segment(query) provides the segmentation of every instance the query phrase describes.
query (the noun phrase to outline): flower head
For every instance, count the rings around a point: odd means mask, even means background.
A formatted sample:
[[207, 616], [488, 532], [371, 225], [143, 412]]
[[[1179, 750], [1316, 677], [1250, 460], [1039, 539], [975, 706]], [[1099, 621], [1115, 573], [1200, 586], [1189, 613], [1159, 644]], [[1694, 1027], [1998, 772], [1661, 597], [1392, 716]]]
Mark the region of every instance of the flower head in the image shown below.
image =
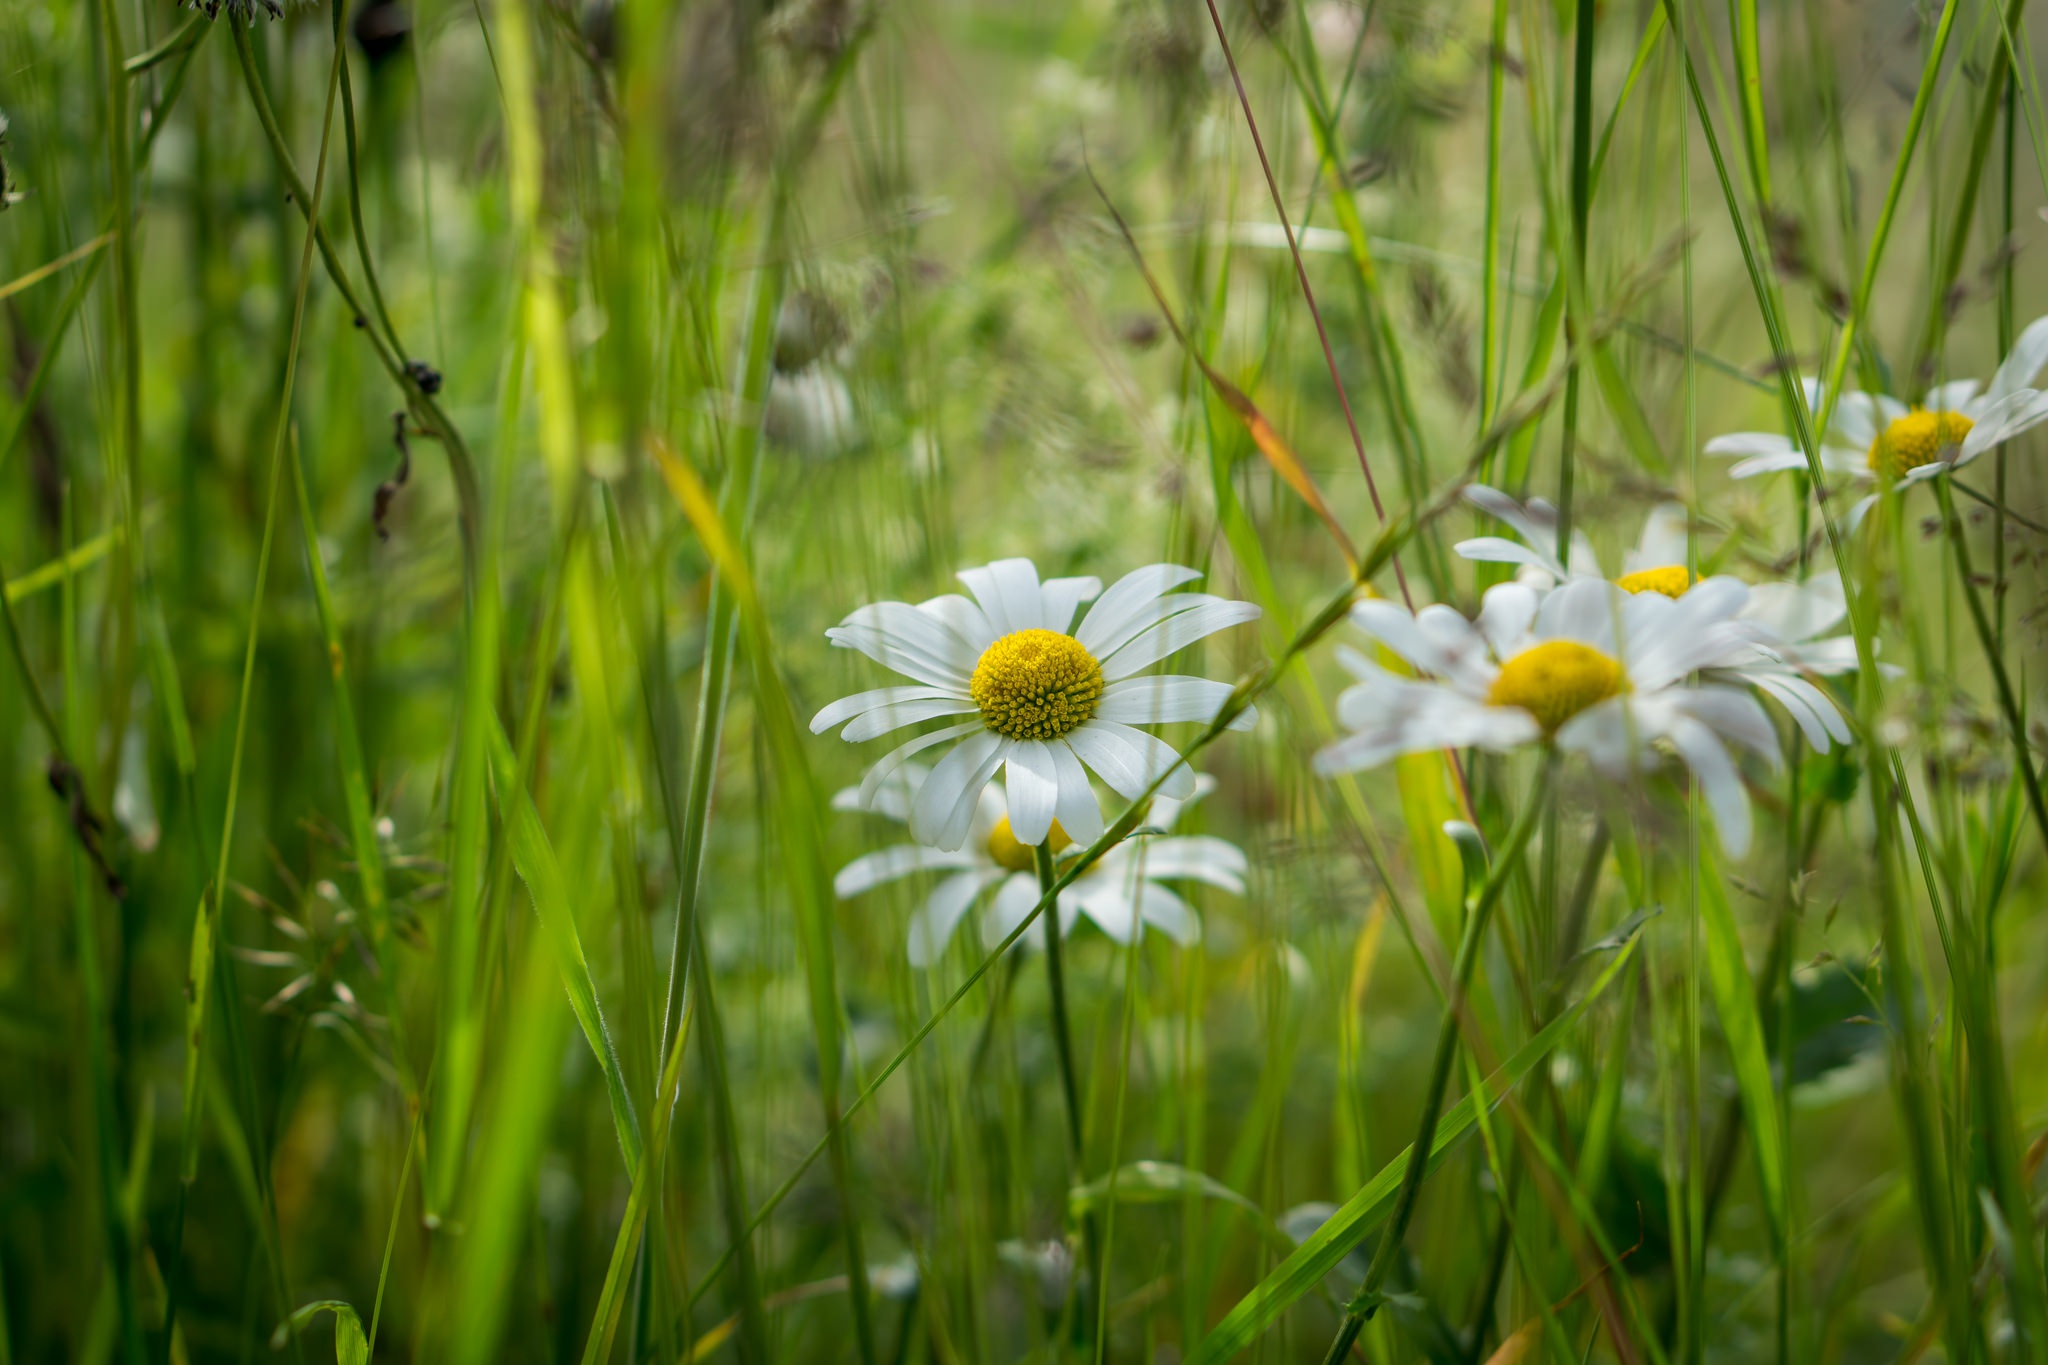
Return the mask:
[[1366, 601], [1353, 609], [1353, 622], [1427, 677], [1409, 678], [1386, 671], [1355, 651], [1340, 650], [1340, 660], [1360, 681], [1338, 699], [1338, 718], [1351, 733], [1317, 754], [1317, 767], [1326, 774], [1372, 767], [1405, 753], [1474, 746], [1501, 753], [1537, 743], [1585, 756], [1601, 773], [1616, 777], [1652, 771], [1662, 764], [1660, 743], [1675, 752], [1699, 780], [1730, 854], [1746, 853], [1751, 831], [1748, 797], [1727, 746], [1731, 742], [1774, 762], [1779, 758], [1776, 735], [1754, 696], [1732, 686], [1686, 683], [1688, 675], [1725, 662], [1761, 637], [1761, 628], [1741, 617], [1749, 592], [1737, 579], [1706, 578], [1677, 599], [1649, 591], [1632, 594], [1602, 580], [1581, 577], [1542, 597], [1528, 584], [1508, 583], [1488, 590], [1476, 621], [1442, 605], [1411, 614], [1385, 601]]
[[[1856, 667], [1853, 644], [1848, 638], [1821, 639], [1847, 617], [1839, 578], [1831, 575], [1802, 584], [1770, 583], [1753, 586], [1739, 617], [1753, 628], [1744, 638], [1733, 639], [1721, 659], [1700, 665], [1708, 679], [1745, 681], [1780, 702], [1820, 752], [1851, 737], [1836, 705], [1806, 676], [1844, 673]], [[1562, 578], [1583, 581], [1602, 576], [1589, 542], [1576, 532], [1570, 571], [1541, 547], [1556, 543], [1556, 510], [1538, 498], [1525, 506], [1494, 489], [1476, 486], [1466, 489], [1467, 500], [1513, 528], [1523, 540], [1484, 537], [1459, 543], [1454, 549], [1468, 559], [1523, 563], [1520, 582], [1542, 593]], [[1682, 505], [1666, 502], [1651, 509], [1636, 546], [1624, 555], [1622, 573], [1613, 584], [1631, 595], [1654, 594], [1675, 600], [1685, 597], [1702, 582], [1687, 566], [1686, 514]]]
[[[1041, 898], [1031, 846], [1018, 841], [1001, 795], [986, 787], [978, 795], [968, 838], [959, 850], [947, 851], [911, 844], [891, 846], [852, 861], [835, 877], [835, 890], [843, 900], [922, 870], [946, 873], [912, 917], [907, 952], [913, 966], [926, 967], [938, 960], [963, 918], [992, 886], [996, 888], [982, 921], [983, 943], [992, 948], [1014, 932]], [[1200, 940], [1200, 923], [1192, 908], [1164, 882], [1179, 880], [1199, 881], [1239, 895], [1244, 891], [1248, 861], [1237, 846], [1214, 836], [1138, 835], [1113, 847], [1062, 892], [1059, 900], [1061, 933], [1068, 934], [1086, 917], [1119, 943], [1130, 943], [1142, 927], [1154, 927], [1185, 947]], [[839, 809], [869, 809], [907, 823], [915, 793], [927, 776], [919, 764], [904, 764], [865, 804], [858, 787], [840, 791], [832, 803]], [[1145, 826], [1169, 831], [1187, 806], [1214, 787], [1212, 779], [1201, 775], [1189, 800], [1155, 798]], [[1057, 821], [1046, 842], [1056, 854], [1072, 844]]]
[[[1844, 390], [1819, 453], [1823, 470], [1860, 482], [1905, 486], [1938, 476], [1967, 463], [2048, 418], [2048, 396], [2030, 387], [2048, 357], [2048, 316], [2027, 326], [1988, 383], [1969, 378], [1934, 386], [1915, 405], [1887, 395]], [[1809, 469], [1802, 448], [1788, 436], [1769, 432], [1737, 432], [1715, 438], [1704, 447], [1711, 454], [1741, 457], [1729, 472], [1738, 479], [1776, 472]], [[1826, 395], [1817, 380], [1805, 380], [1807, 405], [1818, 413]], [[1853, 527], [1877, 499], [1873, 492], [1852, 506], [1847, 521]]]
[[[966, 716], [903, 744], [876, 765], [860, 788], [867, 803], [913, 754], [943, 743], [953, 747], [918, 784], [905, 813], [914, 838], [942, 850], [957, 851], [966, 844], [982, 789], [1003, 769], [1013, 835], [1026, 848], [1045, 842], [1057, 822], [1071, 838], [1086, 843], [1101, 836], [1105, 820], [1088, 776], [1091, 771], [1126, 799], [1136, 799], [1164, 775], [1163, 795], [1182, 800], [1193, 794], [1193, 777], [1166, 742], [1134, 726], [1213, 719], [1232, 693], [1231, 684], [1196, 677], [1140, 674], [1142, 670], [1202, 638], [1260, 615], [1254, 605], [1176, 589], [1201, 575], [1167, 563], [1134, 570], [1104, 591], [1096, 578], [1040, 579], [1030, 560], [1009, 559], [959, 573], [973, 598], [951, 593], [917, 605], [889, 601], [860, 608], [826, 634], [837, 645], [859, 650], [917, 683], [849, 696], [822, 709], [810, 724], [814, 733], [844, 723], [843, 738], [859, 742], [922, 721]], [[1232, 725], [1246, 729], [1256, 718], [1248, 708]], [[1082, 603], [1093, 601], [1077, 628], [1071, 625]]]

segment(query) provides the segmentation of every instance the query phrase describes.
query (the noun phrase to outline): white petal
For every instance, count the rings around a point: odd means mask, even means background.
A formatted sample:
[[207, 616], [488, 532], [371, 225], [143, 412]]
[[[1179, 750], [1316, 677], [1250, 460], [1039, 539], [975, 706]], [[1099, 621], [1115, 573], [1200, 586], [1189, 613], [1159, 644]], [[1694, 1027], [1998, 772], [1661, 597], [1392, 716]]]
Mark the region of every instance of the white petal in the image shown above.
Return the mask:
[[1525, 506], [1505, 493], [1485, 485], [1475, 484], [1463, 489], [1463, 497], [1469, 504], [1509, 526], [1530, 547], [1546, 551], [1554, 550], [1559, 519], [1555, 507], [1541, 499], [1533, 499]]
[[1008, 745], [1002, 736], [977, 726], [978, 733], [968, 736], [941, 760], [919, 789], [912, 803], [910, 826], [913, 836], [923, 843], [948, 850], [962, 847], [978, 796], [1004, 758]]
[[[984, 729], [980, 721], [970, 721], [931, 732], [909, 741], [892, 751], [870, 769], [860, 784], [860, 803], [864, 809], [883, 811], [887, 809], [882, 802], [881, 793], [886, 785], [897, 779], [899, 770], [907, 775], [916, 767], [906, 762], [911, 756], [933, 746]], [[910, 789], [912, 797], [904, 803], [902, 817], [907, 823], [915, 791], [921, 789], [925, 774], [918, 768], [918, 776]]]
[[904, 762], [887, 776], [878, 780], [872, 801], [865, 801], [859, 785], [844, 788], [834, 794], [830, 802], [832, 810], [878, 813], [901, 822], [907, 822], [911, 797], [927, 773], [927, 769], [916, 763]]
[[2022, 389], [2006, 395], [1987, 407], [1964, 440], [1954, 460], [1956, 464], [1966, 463], [1991, 448], [2048, 419], [2048, 394]]
[[867, 713], [907, 702], [940, 700], [953, 701], [969, 700], [965, 694], [945, 688], [922, 686], [899, 686], [868, 691], [841, 699], [824, 707], [810, 722], [811, 733], [821, 733], [839, 723]]
[[1126, 891], [1126, 879], [1104, 876], [1077, 883], [1064, 897], [1117, 943], [1127, 945], [1133, 941], [1143, 922], [1138, 908]]
[[1475, 623], [1480, 633], [1496, 656], [1503, 656], [1513, 651], [1528, 633], [1541, 602], [1536, 590], [1522, 583], [1502, 583], [1488, 589], [1482, 600], [1481, 610]]
[[[992, 950], [1017, 930], [1041, 898], [1041, 891], [1034, 877], [1026, 873], [1016, 873], [1005, 880], [997, 892], [982, 925], [982, 935], [985, 948]], [[1028, 937], [1020, 942], [1028, 943], [1032, 940]]]
[[1688, 561], [1688, 521], [1686, 509], [1678, 503], [1668, 502], [1657, 505], [1646, 518], [1643, 530], [1635, 549], [1624, 557], [1623, 572], [1632, 573], [1645, 569], [1686, 565]]
[[1007, 807], [1013, 835], [1021, 843], [1034, 847], [1045, 842], [1054, 819], [1058, 793], [1058, 773], [1048, 746], [1037, 740], [1020, 740], [1012, 744], [1005, 762]]
[[1234, 690], [1232, 684], [1183, 675], [1152, 675], [1115, 682], [1105, 688], [1095, 716], [1133, 725], [1212, 720]]
[[993, 562], [985, 566], [961, 571], [955, 576], [966, 584], [998, 633], [1006, 634], [1027, 629], [1044, 628], [1043, 600], [1035, 567], [1029, 559], [1013, 558]]
[[1161, 931], [1184, 947], [1190, 947], [1201, 940], [1200, 920], [1191, 907], [1172, 890], [1147, 879], [1139, 883], [1136, 891], [1139, 914], [1144, 924]]
[[1776, 765], [1781, 758], [1777, 735], [1760, 705], [1752, 695], [1734, 688], [1710, 685], [1676, 691], [1672, 695], [1673, 709], [1710, 727], [1720, 736], [1735, 741]]
[[1601, 702], [1578, 713], [1557, 730], [1553, 740], [1562, 751], [1581, 754], [1603, 775], [1617, 778], [1656, 767], [1655, 754], [1648, 742], [1656, 736], [1642, 724], [1642, 704], [1621, 696]]
[[1752, 829], [1750, 804], [1741, 778], [1727, 751], [1711, 729], [1697, 722], [1681, 718], [1670, 727], [1667, 737], [1683, 757], [1713, 813], [1722, 846], [1730, 857], [1745, 857], [1751, 843]]
[[1798, 446], [1783, 434], [1765, 432], [1735, 432], [1710, 439], [1704, 447], [1705, 453], [1724, 456], [1759, 456], [1789, 453], [1800, 454]]
[[1092, 844], [1103, 835], [1105, 825], [1100, 804], [1089, 781], [1085, 767], [1066, 741], [1062, 739], [1048, 744], [1057, 774], [1056, 817], [1069, 837], [1084, 847]]
[[[1889, 423], [1904, 412], [1903, 406], [1881, 396], [1855, 391], [1844, 392], [1833, 422], [1834, 433], [1849, 444], [1866, 449]], [[1819, 409], [1817, 403], [1812, 410], [1817, 414]]]
[[1567, 583], [1545, 597], [1539, 609], [1533, 633], [1544, 640], [1563, 639], [1579, 641], [1611, 655], [1615, 654], [1614, 627], [1628, 594], [1608, 582], [1598, 579], [1577, 579]]
[[1125, 799], [1136, 800], [1163, 774], [1170, 773], [1160, 792], [1181, 799], [1193, 794], [1193, 775], [1174, 750], [1157, 737], [1122, 724], [1094, 718], [1065, 738], [1079, 759]]
[[973, 866], [974, 858], [965, 852], [950, 853], [917, 845], [896, 845], [859, 857], [842, 869], [834, 878], [834, 892], [841, 899], [849, 899], [885, 882], [896, 880], [920, 871], [938, 869], [959, 869]]
[[1488, 536], [1459, 541], [1453, 547], [1454, 552], [1466, 559], [1476, 561], [1520, 564], [1538, 568], [1558, 578], [1566, 577], [1565, 572], [1553, 554], [1535, 549], [1501, 537]]
[[2035, 320], [2024, 329], [1989, 384], [1984, 398], [1994, 401], [2018, 390], [2031, 387], [2043, 364], [2048, 362], [2048, 316]]
[[955, 593], [937, 596], [918, 604], [917, 610], [940, 621], [968, 645], [976, 659], [1000, 634], [977, 604], [964, 595]]
[[1069, 577], [1048, 580], [1041, 586], [1044, 628], [1062, 633], [1069, 633], [1074, 614], [1081, 602], [1095, 599], [1103, 591], [1100, 579], [1093, 577]]
[[985, 886], [1002, 873], [991, 869], [977, 869], [948, 879], [935, 888], [924, 905], [912, 916], [908, 938], [908, 958], [913, 967], [927, 967], [939, 959], [961, 919]]
[[901, 602], [884, 602], [861, 607], [825, 634], [837, 645], [853, 648], [892, 669], [935, 686], [953, 688], [963, 693], [980, 652], [936, 616]]
[[1236, 894], [1243, 894], [1248, 873], [1248, 860], [1242, 850], [1228, 841], [1211, 835], [1159, 837], [1146, 840], [1136, 856], [1145, 877], [1158, 880], [1184, 879], [1199, 881]]
[[1740, 461], [1729, 469], [1730, 477], [1738, 480], [1781, 471], [1805, 471], [1808, 467], [1804, 454], [1795, 449], [1754, 456]]
[[842, 738], [849, 742], [859, 742], [874, 738], [905, 726], [937, 718], [978, 713], [978, 708], [971, 700], [952, 698], [908, 701], [870, 710], [851, 721], [842, 732]]
[[1201, 578], [1199, 571], [1181, 566], [1161, 563], [1138, 568], [1123, 576], [1096, 600], [1076, 633], [1076, 638], [1099, 658], [1116, 644], [1130, 637], [1124, 628], [1134, 614], [1177, 586]]
[[1352, 622], [1421, 672], [1447, 677], [1463, 677], [1486, 655], [1486, 641], [1468, 622], [1461, 634], [1455, 624], [1463, 619], [1446, 607], [1439, 610], [1449, 617], [1441, 616], [1426, 628], [1414, 616], [1390, 602], [1376, 599], [1359, 603], [1350, 610]]
[[1540, 738], [1540, 726], [1532, 716], [1518, 708], [1489, 706], [1448, 686], [1410, 681], [1382, 673], [1377, 680], [1365, 682], [1339, 696], [1338, 718], [1355, 732], [1318, 752], [1314, 761], [1318, 771], [1326, 775], [1376, 766], [1399, 754], [1476, 746], [1501, 753]]
[[1973, 379], [1962, 379], [1935, 386], [1927, 392], [1923, 404], [1926, 409], [1934, 413], [1959, 411], [1964, 409], [1978, 393], [1980, 381]]
[[1878, 494], [1870, 494], [1853, 504], [1842, 520], [1842, 529], [1845, 534], [1854, 533], [1878, 500]]
[[1765, 627], [1778, 642], [1793, 643], [1812, 640], [1835, 627], [1847, 614], [1846, 598], [1838, 572], [1830, 570], [1802, 583], [1774, 582], [1753, 585], [1741, 616]]
[[1178, 612], [1139, 633], [1105, 657], [1098, 656], [1106, 678], [1113, 680], [1128, 676], [1212, 634], [1259, 618], [1262, 612], [1257, 605], [1199, 594], [1184, 594], [1198, 601], [1189, 609]]
[[1810, 746], [1820, 753], [1827, 753], [1835, 740], [1847, 744], [1851, 737], [1846, 722], [1832, 702], [1821, 689], [1794, 674], [1763, 669], [1735, 670], [1737, 675], [1780, 702], [1798, 725]]

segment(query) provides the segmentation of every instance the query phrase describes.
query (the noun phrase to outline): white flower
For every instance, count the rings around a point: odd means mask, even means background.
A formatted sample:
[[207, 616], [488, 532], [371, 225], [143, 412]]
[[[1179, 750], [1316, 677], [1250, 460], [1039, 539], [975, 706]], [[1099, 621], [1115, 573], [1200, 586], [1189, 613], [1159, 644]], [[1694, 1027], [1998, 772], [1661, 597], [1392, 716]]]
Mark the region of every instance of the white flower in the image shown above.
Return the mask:
[[[1819, 452], [1823, 469], [1864, 482], [1893, 480], [1901, 487], [1934, 477], [1967, 463], [2048, 418], [2048, 396], [2030, 387], [2048, 356], [2048, 316], [2028, 325], [1987, 385], [1971, 378], [1934, 386], [1916, 406], [1887, 395], [1845, 390], [1840, 397], [1829, 433]], [[1809, 469], [1799, 444], [1779, 433], [1740, 432], [1714, 438], [1704, 447], [1709, 454], [1745, 457], [1729, 471], [1737, 479], [1780, 471]], [[1846, 522], [1853, 529], [1877, 498], [1873, 493], [1853, 505]], [[1825, 395], [1816, 380], [1804, 381], [1808, 406], [1818, 413]]]
[[1326, 774], [1372, 767], [1405, 753], [1474, 746], [1501, 752], [1540, 742], [1586, 757], [1599, 772], [1614, 777], [1651, 772], [1662, 764], [1657, 742], [1667, 743], [1698, 779], [1731, 856], [1746, 853], [1752, 828], [1747, 793], [1726, 745], [1729, 740], [1775, 763], [1779, 757], [1775, 732], [1754, 697], [1733, 687], [1683, 684], [1688, 675], [1728, 658], [1737, 645], [1757, 639], [1761, 628], [1739, 618], [1749, 590], [1733, 578], [1713, 577], [1675, 599], [1653, 592], [1630, 594], [1601, 580], [1577, 579], [1541, 598], [1527, 584], [1501, 584], [1488, 591], [1476, 622], [1440, 604], [1412, 615], [1384, 601], [1361, 602], [1351, 613], [1355, 623], [1430, 679], [1398, 677], [1351, 650], [1340, 650], [1340, 661], [1361, 680], [1338, 699], [1338, 718], [1352, 733], [1317, 754], [1317, 768]]
[[[1851, 733], [1834, 702], [1804, 676], [1843, 673], [1856, 667], [1853, 640], [1819, 640], [1846, 617], [1846, 606], [1838, 576], [1805, 584], [1773, 583], [1754, 586], [1739, 616], [1757, 628], [1752, 637], [1731, 639], [1724, 657], [1699, 665], [1709, 678], [1735, 678], [1757, 687], [1781, 703], [1816, 749], [1827, 753], [1832, 741], [1848, 742]], [[1585, 581], [1603, 576], [1590, 543], [1575, 530], [1569, 570], [1548, 549], [1556, 542], [1557, 510], [1539, 498], [1524, 506], [1498, 490], [1476, 484], [1464, 491], [1468, 501], [1513, 528], [1527, 543], [1493, 536], [1459, 542], [1453, 549], [1467, 559], [1523, 564], [1520, 581], [1540, 592], [1561, 580]], [[1697, 587], [1687, 563], [1686, 511], [1679, 503], [1667, 502], [1655, 506], [1647, 516], [1636, 547], [1624, 554], [1622, 575], [1613, 582], [1625, 592], [1679, 599]]]
[[[990, 886], [998, 887], [981, 925], [984, 943], [992, 949], [1017, 929], [1041, 897], [1031, 846], [1021, 843], [1012, 831], [1001, 796], [991, 787], [982, 788], [965, 847], [950, 852], [912, 844], [891, 846], [852, 861], [834, 878], [835, 893], [846, 900], [884, 883], [926, 870], [947, 872], [911, 920], [907, 953], [913, 966], [928, 967], [940, 957], [962, 919]], [[1084, 915], [1120, 944], [1130, 942], [1141, 924], [1156, 928], [1186, 947], [1200, 940], [1200, 923], [1188, 903], [1162, 883], [1169, 880], [1194, 880], [1242, 895], [1248, 866], [1243, 851], [1219, 837], [1140, 835], [1118, 844], [1078, 877], [1059, 897], [1061, 932], [1069, 935]], [[859, 789], [850, 787], [833, 797], [835, 809], [871, 809], [899, 821], [908, 821], [914, 793], [927, 775], [917, 764], [905, 764], [875, 792], [871, 807], [864, 807]], [[1187, 802], [1158, 796], [1147, 815], [1146, 827], [1170, 830], [1184, 808], [1214, 787], [1213, 779], [1202, 775]], [[1056, 853], [1070, 845], [1063, 828], [1056, 823], [1047, 836]]]
[[[857, 742], [930, 719], [972, 716], [909, 741], [881, 760], [861, 784], [862, 801], [872, 803], [879, 787], [909, 756], [937, 744], [954, 743], [909, 801], [908, 822], [917, 841], [948, 851], [964, 846], [982, 789], [1000, 768], [1006, 771], [1007, 804], [1017, 840], [1029, 846], [1044, 842], [1056, 817], [1072, 839], [1091, 844], [1106, 827], [1088, 771], [1131, 800], [1165, 776], [1162, 795], [1183, 800], [1194, 793], [1194, 777], [1166, 742], [1133, 726], [1213, 719], [1231, 694], [1231, 684], [1189, 676], [1137, 676], [1142, 669], [1219, 630], [1258, 618], [1258, 607], [1205, 594], [1172, 591], [1201, 575], [1193, 570], [1163, 563], [1132, 571], [1104, 592], [1097, 578], [1039, 579], [1031, 560], [1011, 558], [958, 574], [974, 596], [945, 595], [917, 605], [889, 601], [860, 608], [826, 634], [838, 646], [855, 648], [917, 683], [862, 693], [828, 705], [810, 723], [814, 733], [845, 722], [842, 738]], [[1081, 602], [1095, 602], [1077, 628], [1067, 633]], [[1248, 707], [1232, 726], [1248, 729], [1256, 717]]]

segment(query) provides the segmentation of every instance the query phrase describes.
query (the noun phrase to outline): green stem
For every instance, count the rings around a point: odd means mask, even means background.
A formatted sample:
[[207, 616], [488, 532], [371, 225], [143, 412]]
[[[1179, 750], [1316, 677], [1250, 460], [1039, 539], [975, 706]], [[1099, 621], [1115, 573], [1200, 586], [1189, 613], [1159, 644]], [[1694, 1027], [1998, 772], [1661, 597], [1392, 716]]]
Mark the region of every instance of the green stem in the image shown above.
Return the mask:
[[1377, 1307], [1375, 1298], [1400, 1254], [1428, 1170], [1450, 1076], [1456, 1058], [1467, 992], [1490, 918], [1537, 825], [1550, 804], [1547, 800], [1555, 759], [1548, 757], [1467, 915], [1453, 966], [1451, 992], [1442, 1014], [1421, 1116], [1403, 1180], [1372, 1260], [1325, 1360], [1330, 1365], [1342, 1360]]

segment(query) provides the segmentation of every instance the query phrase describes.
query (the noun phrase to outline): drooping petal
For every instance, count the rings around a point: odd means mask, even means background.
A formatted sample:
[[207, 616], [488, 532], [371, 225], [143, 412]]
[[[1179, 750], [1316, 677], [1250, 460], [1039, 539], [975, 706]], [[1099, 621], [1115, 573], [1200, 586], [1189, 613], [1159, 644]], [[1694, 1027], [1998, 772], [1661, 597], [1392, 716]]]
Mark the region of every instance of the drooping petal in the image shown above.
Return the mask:
[[[859, 800], [863, 809], [882, 811], [886, 809], [881, 803], [880, 794], [885, 785], [898, 779], [899, 770], [907, 774], [913, 767], [906, 762], [910, 757], [926, 749], [984, 728], [980, 721], [969, 721], [925, 734], [909, 741], [889, 753], [865, 774], [859, 788]], [[921, 789], [924, 777], [921, 771], [911, 790], [911, 798], [904, 803], [902, 818], [907, 822], [915, 791]]]
[[1236, 894], [1243, 894], [1249, 866], [1246, 856], [1236, 845], [1215, 836], [1197, 835], [1160, 837], [1145, 840], [1135, 856], [1143, 876], [1157, 880], [1185, 879], [1199, 881]]
[[1020, 740], [1013, 743], [1005, 763], [1007, 804], [1012, 834], [1022, 845], [1035, 846], [1045, 842], [1055, 817], [1058, 792], [1058, 773], [1049, 747], [1041, 740]]
[[1126, 624], [1135, 613], [1176, 587], [1202, 577], [1199, 571], [1177, 565], [1161, 563], [1142, 567], [1126, 574], [1097, 598], [1076, 633], [1076, 638], [1100, 659], [1105, 652], [1129, 637], [1125, 630]]
[[913, 799], [910, 824], [912, 834], [919, 842], [950, 850], [962, 847], [979, 794], [1007, 754], [1008, 744], [1002, 736], [977, 726], [977, 732], [960, 741], [934, 768]]
[[1777, 734], [1756, 698], [1748, 693], [1732, 687], [1707, 685], [1673, 691], [1670, 695], [1673, 710], [1709, 726], [1720, 736], [1732, 740], [1776, 765], [1781, 758]]
[[1019, 928], [1041, 898], [1041, 891], [1034, 877], [1027, 873], [1016, 873], [1006, 879], [998, 890], [982, 923], [982, 936], [985, 949], [994, 949]]
[[918, 845], [896, 845], [859, 857], [840, 870], [833, 882], [834, 892], [841, 899], [849, 899], [888, 881], [896, 880], [920, 871], [940, 869], [961, 869], [973, 866], [975, 859], [967, 852], [947, 852]]
[[1957, 465], [1967, 463], [1987, 451], [2048, 419], [2048, 394], [2022, 388], [2004, 396], [1989, 406], [1965, 438], [1953, 461]]
[[1200, 919], [1191, 906], [1176, 893], [1148, 878], [1140, 882], [1135, 890], [1138, 912], [1143, 924], [1159, 930], [1183, 947], [1191, 947], [1201, 940]]
[[1714, 817], [1722, 848], [1730, 857], [1745, 857], [1752, 839], [1751, 811], [1746, 789], [1730, 755], [1713, 730], [1703, 723], [1680, 717], [1669, 728], [1666, 735], [1700, 785], [1700, 789]]
[[1063, 739], [1048, 744], [1057, 775], [1056, 817], [1070, 838], [1083, 846], [1091, 845], [1103, 835], [1105, 825], [1099, 801], [1089, 781], [1085, 767], [1067, 742]]
[[939, 959], [961, 919], [985, 887], [1003, 874], [997, 868], [978, 868], [947, 879], [934, 889], [923, 907], [912, 916], [908, 936], [908, 957], [912, 967], [928, 967]]
[[1848, 743], [1851, 737], [1847, 724], [1835, 705], [1820, 688], [1793, 673], [1766, 668], [1732, 670], [1734, 674], [1779, 701], [1799, 726], [1808, 743], [1819, 753], [1828, 753], [1833, 742]]
[[1066, 740], [1080, 760], [1127, 800], [1136, 800], [1163, 774], [1170, 774], [1161, 788], [1161, 794], [1183, 799], [1194, 791], [1194, 776], [1173, 748], [1155, 736], [1120, 723], [1095, 718], [1069, 734]]

